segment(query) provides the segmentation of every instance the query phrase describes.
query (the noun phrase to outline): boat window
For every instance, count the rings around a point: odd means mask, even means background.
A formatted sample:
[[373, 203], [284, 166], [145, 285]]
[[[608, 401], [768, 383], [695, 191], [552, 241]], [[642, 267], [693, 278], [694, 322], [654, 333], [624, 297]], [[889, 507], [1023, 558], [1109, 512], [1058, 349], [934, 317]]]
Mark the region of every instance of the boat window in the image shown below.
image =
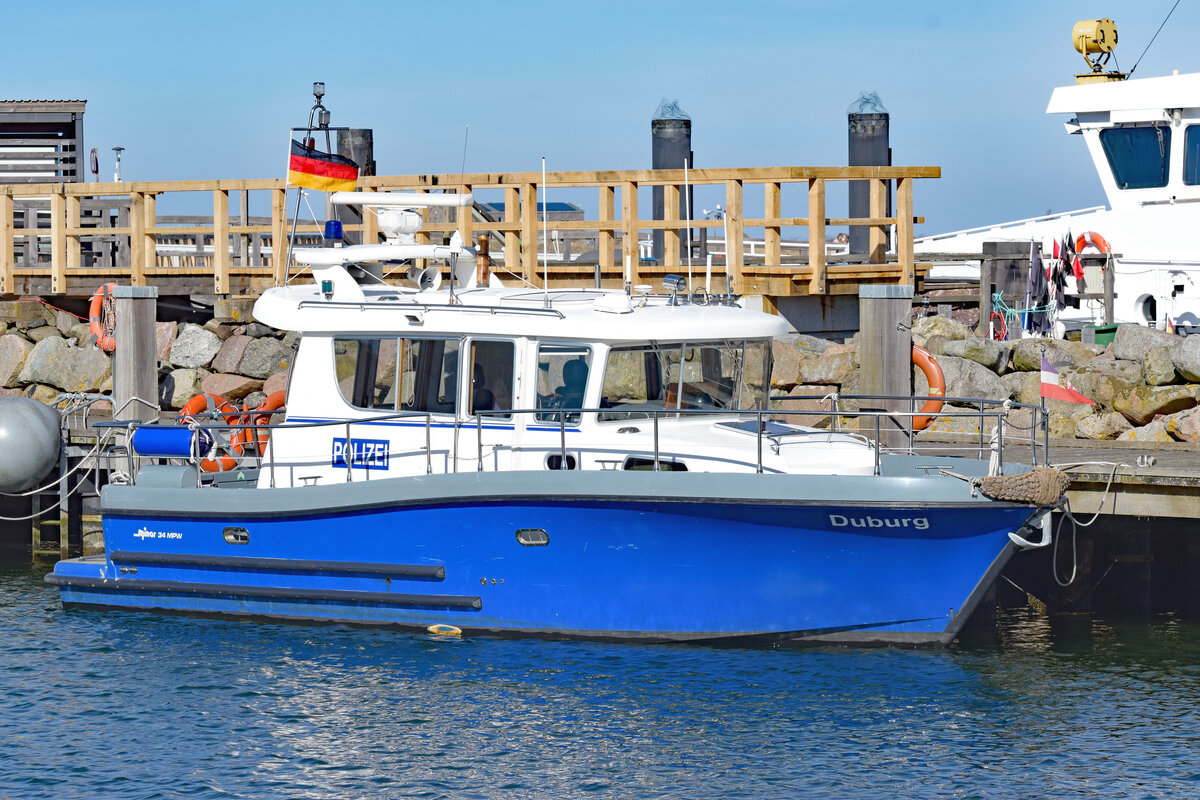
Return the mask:
[[[543, 344], [538, 347], [537, 407], [551, 409], [581, 409], [585, 407], [584, 397], [591, 364], [591, 352], [589, 348], [580, 346]], [[559, 422], [559, 414], [544, 412], [537, 414], [537, 420]], [[568, 413], [565, 420], [569, 424], [578, 424], [582, 418], [580, 413]]]
[[[512, 395], [515, 347], [512, 341], [472, 341], [470, 345], [472, 374], [468, 398], [470, 404], [468, 413], [489, 412], [512, 409]], [[511, 418], [511, 414], [500, 415], [488, 413], [489, 417]]]
[[1119, 189], [1131, 189], [1154, 188], [1166, 186], [1169, 176], [1170, 128], [1165, 125], [1107, 128], [1100, 132], [1100, 141]]
[[458, 339], [404, 339], [401, 343], [401, 372], [400, 409], [404, 411], [414, 411], [453, 414], [455, 410], [458, 382], [458, 366], [460, 343]]
[[373, 409], [394, 410], [396, 399], [395, 387], [397, 370], [397, 339], [393, 337], [334, 339], [335, 368], [338, 385], [344, 399], [355, 407]]
[[716, 342], [657, 343], [613, 348], [610, 352], [602, 389], [601, 408], [615, 410], [600, 413], [599, 420], [619, 420], [648, 416], [644, 411], [652, 409], [677, 410], [751, 410], [765, 408], [770, 362], [770, 343], [766, 340], [737, 340]]
[[1183, 180], [1186, 185], [1200, 185], [1200, 125], [1191, 125], [1186, 128], [1184, 148], [1184, 171]]

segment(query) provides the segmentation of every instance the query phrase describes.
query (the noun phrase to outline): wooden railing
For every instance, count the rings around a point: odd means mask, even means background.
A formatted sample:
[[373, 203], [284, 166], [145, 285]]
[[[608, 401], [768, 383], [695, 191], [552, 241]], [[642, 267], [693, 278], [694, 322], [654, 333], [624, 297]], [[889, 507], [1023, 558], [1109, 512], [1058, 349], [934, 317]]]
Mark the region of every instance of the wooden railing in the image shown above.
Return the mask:
[[[650, 170], [547, 173], [544, 190], [596, 190], [597, 219], [548, 221], [550, 231], [592, 231], [597, 239], [597, 257], [590, 262], [553, 263], [548, 269], [551, 285], [622, 285], [626, 269], [617, 256], [617, 246], [627, 255], [634, 284], [681, 268], [689, 244], [686, 232], [717, 228], [725, 240], [727, 267], [735, 292], [782, 295], [844, 293], [851, 284], [888, 281], [913, 285], [917, 276], [913, 255], [913, 180], [941, 176], [938, 167], [774, 167], [690, 170], [686, 178], [691, 187], [715, 186], [722, 190], [725, 219], [682, 219], [679, 212], [684, 170]], [[288, 280], [286, 238], [292, 229], [284, 180], [217, 180], [193, 181], [13, 185], [0, 187], [0, 293], [89, 294], [98, 283], [112, 280], [137, 286], [171, 282], [179, 291], [223, 295], [253, 292]], [[482, 232], [502, 238], [508, 258], [504, 268], [532, 284], [541, 285], [542, 269], [537, 256], [543, 226], [537, 211], [542, 173], [479, 173], [456, 175], [373, 176], [359, 179], [360, 191], [503, 192], [503, 220], [485, 222], [466, 210], [428, 219], [417, 240], [427, 242], [457, 230], [467, 242]], [[807, 264], [780, 265], [782, 229], [807, 227], [808, 241], [825, 243], [827, 226], [861, 225], [869, 228], [868, 253], [831, 263], [824, 246], [808, 248]], [[869, 180], [870, 216], [863, 218], [827, 218], [826, 187], [830, 181]], [[183, 192], [211, 194], [211, 224], [182, 226], [156, 212], [159, 197]], [[665, 220], [645, 219], [639, 211], [638, 189], [664, 186]], [[636, 257], [642, 231], [663, 231], [663, 259], [654, 265]], [[805, 191], [807, 212], [803, 217], [782, 217], [783, 187], [797, 184]], [[746, 229], [762, 229], [762, 264], [745, 264]], [[744, 217], [746, 185], [761, 185], [764, 216]], [[182, 260], [163, 254], [164, 243], [194, 243], [197, 257]], [[378, 241], [376, 218], [368, 214], [361, 224], [346, 227], [366, 241]], [[261, 206], [261, 193], [269, 195], [270, 218], [248, 216], [252, 197]], [[896, 214], [885, 217], [888, 182], [895, 182]], [[893, 226], [897, 237], [893, 261], [885, 251], [886, 231]], [[295, 229], [309, 238], [321, 234], [318, 226], [308, 221]], [[230, 193], [236, 197], [241, 216], [230, 217]]]

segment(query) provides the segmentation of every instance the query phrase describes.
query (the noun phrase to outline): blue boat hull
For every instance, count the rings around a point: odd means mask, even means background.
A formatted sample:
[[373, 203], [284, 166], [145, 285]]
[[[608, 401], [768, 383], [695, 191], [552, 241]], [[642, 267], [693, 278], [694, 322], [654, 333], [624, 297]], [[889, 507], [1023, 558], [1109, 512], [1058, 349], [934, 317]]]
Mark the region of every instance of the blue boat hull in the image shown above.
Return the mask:
[[[536, 497], [506, 491], [480, 475], [472, 491], [418, 492], [388, 501], [357, 504], [349, 496], [337, 507], [254, 507], [240, 514], [221, 507], [182, 509], [168, 498], [185, 490], [106, 498], [106, 556], [62, 561], [47, 580], [60, 586], [64, 605], [379, 625], [472, 633], [660, 641], [742, 639], [929, 643], [950, 641], [1012, 551], [1007, 536], [1031, 515], [1027, 506], [960, 500], [914, 505], [899, 486], [894, 499], [869, 498], [835, 503], [810, 497], [786, 500], [761, 496], [720, 497], [626, 491], [585, 495], [542, 476], [546, 489]], [[192, 490], [204, 499], [246, 498], [263, 491]], [[655, 476], [653, 480], [669, 491], [680, 476]], [[388, 482], [374, 482], [374, 496], [387, 495]]]

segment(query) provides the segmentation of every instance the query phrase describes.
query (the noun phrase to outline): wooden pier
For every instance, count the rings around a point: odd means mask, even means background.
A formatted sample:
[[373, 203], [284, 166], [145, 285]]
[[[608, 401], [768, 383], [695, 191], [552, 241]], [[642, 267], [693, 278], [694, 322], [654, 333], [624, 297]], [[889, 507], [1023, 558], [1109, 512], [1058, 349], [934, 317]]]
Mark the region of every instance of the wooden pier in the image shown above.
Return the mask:
[[[715, 266], [723, 287], [726, 270], [735, 293], [769, 296], [856, 295], [859, 284], [898, 283], [916, 287], [927, 266], [915, 262], [913, 250], [914, 181], [941, 176], [939, 167], [768, 167], [690, 170], [686, 177], [688, 187], [716, 187], [723, 197], [724, 219], [683, 219], [677, 210], [685, 179], [684, 170], [558, 172], [542, 173], [490, 173], [361, 177], [359, 191], [473, 192], [477, 206], [430, 219], [417, 240], [427, 242], [459, 232], [467, 242], [485, 233], [507, 254], [504, 270], [540, 287], [543, 267], [537, 259], [543, 232], [590, 231], [597, 241], [595, 258], [548, 264], [550, 286], [621, 286], [625, 277], [624, 253], [629, 255], [633, 283], [654, 282], [663, 275], [686, 268], [690, 236], [694, 270], [705, 267], [697, 252], [700, 231], [717, 229], [729, 255]], [[87, 297], [103, 282], [158, 287], [163, 295], [251, 296], [288, 278], [284, 243], [295, 221], [289, 214], [294, 193], [283, 180], [215, 180], [112, 183], [65, 183], [0, 186], [0, 295]], [[596, 219], [541, 221], [538, 202], [564, 189], [596, 193]], [[845, 181], [869, 182], [871, 216], [855, 218], [828, 216], [827, 185]], [[854, 224], [869, 228], [869, 252], [855, 255], [826, 253], [827, 228]], [[212, 216], [186, 221], [157, 214], [159, 201], [174, 206], [199, 193]], [[665, 188], [665, 220], [646, 219], [640, 211], [639, 190], [650, 187]], [[637, 258], [641, 234], [664, 231], [664, 256], [660, 264]], [[784, 230], [802, 229], [808, 234], [803, 259], [785, 259]], [[373, 215], [345, 229], [363, 241], [379, 241], [379, 228]], [[502, 219], [489, 219], [478, 202], [481, 196], [503, 198]], [[761, 193], [763, 216], [746, 218], [746, 193]], [[321, 228], [310, 220], [301, 220], [295, 230], [310, 240], [319, 240]], [[782, 216], [785, 195], [789, 206], [803, 204], [805, 216]], [[761, 241], [761, 257], [746, 258], [746, 242]], [[886, 200], [894, 186], [896, 216], [885, 216]], [[885, 247], [887, 231], [894, 228], [896, 246], [890, 254]], [[270, 217], [250, 215], [250, 207], [270, 208]]]

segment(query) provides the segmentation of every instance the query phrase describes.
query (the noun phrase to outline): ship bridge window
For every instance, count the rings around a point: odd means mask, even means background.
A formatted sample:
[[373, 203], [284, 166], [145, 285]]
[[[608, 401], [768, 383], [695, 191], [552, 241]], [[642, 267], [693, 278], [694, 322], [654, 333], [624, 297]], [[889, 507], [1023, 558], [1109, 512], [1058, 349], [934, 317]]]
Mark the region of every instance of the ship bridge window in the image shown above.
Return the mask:
[[765, 340], [738, 340], [715, 342], [654, 343], [612, 348], [605, 371], [600, 407], [611, 411], [600, 412], [599, 421], [622, 420], [647, 416], [646, 410], [753, 410], [766, 408], [770, 369], [770, 342]]
[[394, 337], [335, 338], [334, 351], [336, 378], [343, 398], [353, 407], [383, 411], [412, 411], [442, 413], [453, 413], [457, 396], [459, 339], [413, 339]]
[[1186, 128], [1184, 147], [1184, 167], [1183, 180], [1186, 185], [1200, 185], [1200, 125], [1191, 125]]
[[[581, 409], [585, 407], [584, 397], [591, 364], [591, 352], [589, 348], [576, 345], [555, 345], [543, 344], [538, 347], [537, 408], [558, 409]], [[536, 415], [538, 420], [556, 422], [560, 419], [557, 413], [542, 412]], [[581, 417], [580, 413], [567, 413], [565, 422], [569, 424], [579, 424]]]
[[1165, 125], [1110, 128], [1100, 131], [1100, 141], [1109, 163], [1116, 184], [1119, 189], [1157, 188], [1166, 186], [1169, 176], [1170, 136], [1171, 130]]
[[515, 347], [512, 341], [476, 341], [470, 343], [472, 375], [469, 395], [469, 413], [489, 412], [488, 417], [510, 418], [511, 414], [497, 414], [493, 412], [512, 409], [512, 395]]

